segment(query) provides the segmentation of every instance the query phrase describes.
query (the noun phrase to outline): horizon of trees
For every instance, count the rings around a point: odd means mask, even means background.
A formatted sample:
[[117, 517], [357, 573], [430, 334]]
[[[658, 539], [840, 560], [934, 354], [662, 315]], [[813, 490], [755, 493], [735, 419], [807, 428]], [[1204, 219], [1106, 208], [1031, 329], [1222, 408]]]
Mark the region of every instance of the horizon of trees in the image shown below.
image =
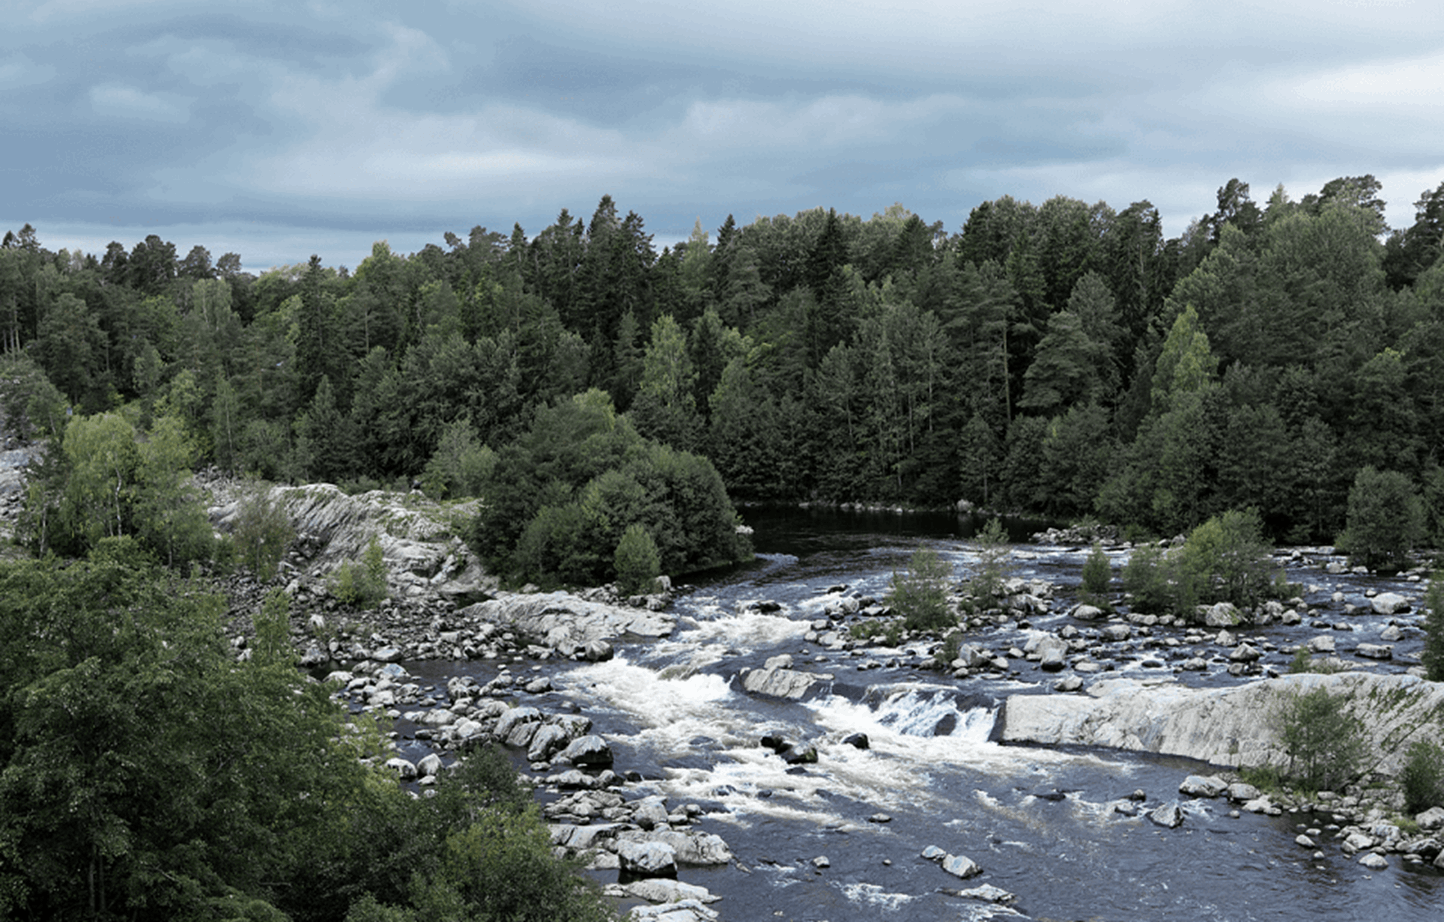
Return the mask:
[[[1268, 535], [1289, 541], [1332, 540], [1343, 527], [1349, 487], [1365, 466], [1403, 474], [1425, 502], [1431, 538], [1444, 523], [1444, 262], [1444, 184], [1421, 195], [1411, 227], [1389, 230], [1374, 176], [1340, 177], [1296, 201], [1280, 186], [1260, 204], [1238, 178], [1218, 189], [1217, 210], [1164, 240], [1157, 210], [1146, 199], [1121, 208], [1059, 196], [1037, 205], [1006, 196], [978, 205], [955, 233], [898, 205], [868, 219], [821, 209], [719, 226], [657, 253], [642, 219], [605, 196], [585, 223], [565, 210], [541, 232], [474, 230], [403, 257], [381, 242], [353, 272], [311, 262], [254, 275], [198, 246], [183, 258], [159, 236], [97, 256], [44, 250], [29, 224], [0, 243], [0, 345], [35, 362], [77, 413], [92, 415], [131, 405], [143, 432], [155, 418], [178, 418], [202, 462], [277, 480], [329, 480], [354, 487], [409, 482], [482, 445], [497, 452], [527, 431], [538, 410], [597, 387], [643, 436], [711, 459], [733, 497], [750, 501], [863, 500], [938, 506], [961, 500], [1064, 519], [1095, 517], [1157, 533], [1181, 533], [1230, 508], [1258, 508]], [[428, 489], [464, 491], [467, 478], [428, 477]]]

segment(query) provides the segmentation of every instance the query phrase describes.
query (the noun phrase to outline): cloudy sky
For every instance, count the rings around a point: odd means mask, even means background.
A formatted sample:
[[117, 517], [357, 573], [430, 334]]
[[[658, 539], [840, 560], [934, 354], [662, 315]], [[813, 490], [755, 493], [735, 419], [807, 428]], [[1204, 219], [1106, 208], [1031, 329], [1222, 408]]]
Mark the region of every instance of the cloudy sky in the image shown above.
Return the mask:
[[1039, 203], [1057, 194], [1124, 207], [1145, 198], [1161, 209], [1169, 237], [1215, 206], [1215, 190], [1232, 176], [1246, 180], [1261, 203], [1280, 182], [1296, 199], [1338, 176], [1374, 173], [1383, 183], [1390, 224], [1408, 226], [1419, 194], [1444, 182], [1444, 6], [1436, 0], [1091, 0], [890, 0], [742, 0], [706, 2], [449, 0], [204, 3], [161, 0], [8, 0], [0, 40], [0, 230], [33, 223], [44, 246], [96, 251], [158, 232], [183, 254], [193, 245], [240, 253], [251, 271], [320, 255], [327, 264], [357, 265], [378, 238], [405, 253], [477, 225], [538, 233], [565, 207], [586, 219], [604, 193], [642, 216], [659, 246], [685, 237], [698, 217], [705, 227], [820, 206], [867, 216], [897, 202], [955, 232], [977, 203], [1006, 194]]

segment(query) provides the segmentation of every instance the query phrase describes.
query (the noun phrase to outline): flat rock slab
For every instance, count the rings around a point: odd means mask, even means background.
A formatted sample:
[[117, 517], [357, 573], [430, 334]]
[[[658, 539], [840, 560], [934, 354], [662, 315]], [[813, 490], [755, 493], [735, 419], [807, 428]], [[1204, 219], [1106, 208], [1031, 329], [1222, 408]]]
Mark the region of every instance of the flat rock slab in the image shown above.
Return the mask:
[[1444, 707], [1444, 683], [1428, 682], [1411, 675], [1378, 675], [1356, 672], [1332, 674], [1293, 674], [1227, 688], [1194, 690], [1172, 682], [1102, 681], [1090, 686], [1086, 695], [1011, 695], [999, 710], [997, 734], [1003, 742], [1104, 747], [1181, 756], [1224, 767], [1287, 766], [1287, 754], [1281, 750], [1271, 724], [1258, 716], [1274, 712], [1285, 697], [1321, 687], [1344, 699], [1347, 710], [1362, 722], [1369, 747], [1383, 756], [1376, 770], [1396, 774], [1401, 768], [1408, 748], [1398, 742], [1408, 738], [1413, 728], [1430, 721], [1436, 708]]
[[514, 595], [475, 604], [459, 610], [456, 616], [466, 618], [479, 618], [500, 628], [512, 630], [566, 654], [583, 649], [593, 642], [614, 640], [625, 636], [660, 637], [669, 635], [675, 627], [675, 617], [666, 613], [586, 601], [565, 592]]

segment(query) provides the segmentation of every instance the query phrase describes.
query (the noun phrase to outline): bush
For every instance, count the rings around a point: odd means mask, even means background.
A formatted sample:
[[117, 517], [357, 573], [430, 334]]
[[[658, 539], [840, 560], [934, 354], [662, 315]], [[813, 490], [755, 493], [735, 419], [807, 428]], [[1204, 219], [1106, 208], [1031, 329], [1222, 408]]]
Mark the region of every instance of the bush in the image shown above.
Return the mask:
[[349, 561], [343, 562], [332, 578], [330, 586], [331, 592], [344, 604], [353, 608], [368, 609], [375, 608], [387, 598], [389, 593], [384, 555], [378, 538], [373, 536], [365, 551], [361, 562]]
[[1005, 592], [1004, 587], [1009, 575], [1006, 563], [1009, 552], [1007, 535], [999, 519], [993, 517], [976, 537], [979, 548], [979, 561], [977, 569], [970, 583], [972, 591], [974, 608], [979, 611], [995, 607], [1002, 602]]
[[248, 488], [239, 504], [232, 532], [232, 553], [237, 563], [249, 570], [259, 580], [267, 582], [274, 578], [279, 564], [296, 533], [283, 506], [272, 500], [266, 485], [255, 483]]
[[951, 568], [930, 548], [920, 547], [912, 555], [909, 572], [901, 574], [894, 572], [888, 602], [903, 617], [905, 628], [912, 630], [937, 630], [956, 625], [956, 615], [950, 610], [947, 599], [947, 581], [951, 574]]
[[1262, 537], [1262, 525], [1257, 512], [1250, 510], [1230, 510], [1213, 517], [1192, 531], [1177, 557], [1174, 575], [1175, 607], [1178, 614], [1189, 615], [1195, 604], [1228, 601], [1241, 608], [1252, 608], [1270, 595], [1273, 583], [1269, 558], [1271, 547]]
[[1167, 553], [1156, 545], [1146, 545], [1135, 548], [1123, 570], [1123, 587], [1132, 597], [1132, 607], [1134, 611], [1149, 610], [1171, 610], [1173, 603], [1172, 591], [1170, 587], [1167, 566]]
[[1429, 740], [1420, 740], [1411, 746], [1401, 773], [1400, 780], [1404, 795], [1406, 812], [1416, 814], [1437, 806], [1444, 806], [1444, 748]]
[[849, 628], [849, 635], [858, 640], [868, 640], [881, 637], [889, 646], [897, 646], [900, 641], [904, 626], [902, 621], [895, 619], [884, 622], [877, 619], [869, 619], [856, 623]]
[[1348, 553], [1353, 563], [1375, 569], [1402, 569], [1407, 563], [1409, 551], [1424, 536], [1425, 510], [1408, 476], [1396, 471], [1379, 471], [1369, 465], [1358, 473], [1348, 495], [1346, 529], [1336, 540], [1337, 547]]
[[1294, 690], [1285, 697], [1274, 716], [1281, 745], [1289, 757], [1288, 775], [1298, 784], [1310, 790], [1337, 790], [1356, 776], [1365, 753], [1362, 723], [1348, 711], [1346, 698], [1331, 694], [1327, 688], [1320, 686], [1307, 691]]
[[615, 579], [615, 557], [606, 551], [617, 547], [629, 525], [638, 524], [651, 536], [660, 557], [660, 571], [677, 576], [751, 559], [750, 541], [737, 531], [738, 516], [714, 467], [708, 459], [640, 438], [625, 417], [617, 417], [605, 393], [593, 391], [539, 412], [531, 431], [496, 454], [485, 479], [484, 502], [470, 530], [470, 543], [490, 568], [512, 582], [595, 585]]
[[1108, 592], [1111, 584], [1112, 572], [1110, 561], [1099, 542], [1095, 542], [1084, 564], [1082, 572], [1082, 593], [1085, 598], [1091, 600], [1101, 600]]
[[1424, 624], [1425, 636], [1421, 659], [1426, 671], [1426, 677], [1432, 681], [1444, 681], [1444, 585], [1440, 581], [1440, 577], [1431, 577], [1429, 590], [1426, 595], [1427, 616]]
[[614, 561], [619, 593], [629, 596], [655, 590], [656, 579], [660, 574], [660, 556], [655, 541], [642, 525], [635, 523], [628, 526], [616, 548]]

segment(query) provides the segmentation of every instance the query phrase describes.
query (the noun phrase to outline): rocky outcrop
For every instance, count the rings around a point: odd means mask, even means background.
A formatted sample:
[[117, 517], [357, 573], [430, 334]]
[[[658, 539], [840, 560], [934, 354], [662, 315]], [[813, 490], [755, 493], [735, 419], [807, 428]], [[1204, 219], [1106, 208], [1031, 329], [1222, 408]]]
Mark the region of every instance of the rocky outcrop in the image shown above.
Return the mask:
[[1085, 695], [1014, 695], [1007, 700], [998, 715], [998, 735], [1003, 742], [1097, 746], [1181, 756], [1225, 767], [1284, 766], [1287, 762], [1270, 719], [1287, 696], [1321, 687], [1344, 698], [1350, 711], [1359, 718], [1377, 763], [1368, 768], [1396, 775], [1410, 744], [1433, 730], [1444, 714], [1444, 684], [1429, 682], [1410, 675], [1335, 674], [1299, 674], [1222, 689], [1194, 689], [1163, 680], [1144, 682], [1121, 680], [1096, 682]]
[[[511, 595], [483, 602], [458, 610], [458, 618], [471, 618], [522, 634], [538, 644], [568, 655], [580, 652], [592, 659], [592, 650], [602, 650], [607, 642], [627, 636], [658, 637], [669, 635], [675, 626], [675, 617], [666, 613], [589, 601], [564, 592]], [[595, 658], [607, 658], [599, 652]]]
[[832, 681], [833, 675], [794, 671], [792, 656], [784, 654], [767, 660], [763, 668], [747, 671], [742, 678], [743, 688], [749, 692], [766, 696], [798, 700], [805, 697], [821, 684]]
[[[282, 573], [299, 584], [323, 584], [344, 562], [360, 560], [374, 537], [381, 547], [387, 567], [387, 584], [394, 598], [434, 597], [465, 603], [490, 596], [497, 585], [455, 532], [454, 522], [474, 516], [476, 502], [442, 505], [417, 492], [399, 493], [378, 490], [352, 496], [331, 484], [310, 484], [297, 486], [277, 485], [269, 487], [268, 499], [284, 508], [297, 536], [292, 551], [282, 563]], [[223, 479], [205, 481], [210, 521], [219, 532], [231, 532], [247, 489], [243, 484]]]

